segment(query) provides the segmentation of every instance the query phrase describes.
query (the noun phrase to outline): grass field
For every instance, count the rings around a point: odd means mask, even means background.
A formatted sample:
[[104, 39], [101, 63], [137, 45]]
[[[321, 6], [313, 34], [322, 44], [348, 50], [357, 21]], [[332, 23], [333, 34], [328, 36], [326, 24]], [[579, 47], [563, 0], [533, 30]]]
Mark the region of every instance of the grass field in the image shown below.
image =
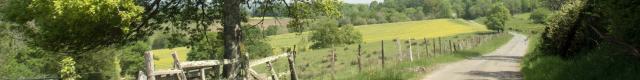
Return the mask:
[[152, 51], [154, 55], [154, 64], [155, 70], [164, 70], [171, 69], [173, 65], [172, 66], [173, 60], [171, 54], [174, 52], [172, 51], [176, 51], [178, 55], [180, 61], [186, 61], [187, 56], [186, 54], [191, 50], [185, 47], [177, 47], [179, 48], [168, 49], [164, 49], [152, 50]]
[[[379, 24], [355, 26], [356, 30], [360, 31], [363, 37], [365, 43], [375, 42], [379, 42], [381, 40], [404, 39], [419, 38], [417, 39], [438, 37], [449, 36], [459, 34], [477, 32], [488, 31], [484, 25], [476, 23], [463, 20], [453, 19], [437, 19], [433, 20], [414, 21], [404, 22]], [[290, 47], [294, 45], [310, 45], [311, 43], [303, 39], [308, 37], [310, 33], [308, 32], [304, 32], [300, 34], [298, 33], [293, 33], [271, 36], [269, 36], [269, 40], [273, 48]]]

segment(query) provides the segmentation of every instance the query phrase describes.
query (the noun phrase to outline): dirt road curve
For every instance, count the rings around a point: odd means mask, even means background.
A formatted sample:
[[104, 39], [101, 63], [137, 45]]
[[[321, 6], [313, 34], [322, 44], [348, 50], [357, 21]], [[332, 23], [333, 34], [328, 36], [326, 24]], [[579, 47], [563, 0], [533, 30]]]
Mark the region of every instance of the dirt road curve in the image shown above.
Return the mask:
[[520, 65], [521, 58], [525, 55], [528, 44], [526, 40], [526, 36], [516, 33], [511, 32], [509, 33], [515, 36], [506, 44], [502, 46], [493, 52], [477, 57], [466, 59], [462, 61], [457, 62], [445, 65], [439, 68], [421, 80], [521, 80]]

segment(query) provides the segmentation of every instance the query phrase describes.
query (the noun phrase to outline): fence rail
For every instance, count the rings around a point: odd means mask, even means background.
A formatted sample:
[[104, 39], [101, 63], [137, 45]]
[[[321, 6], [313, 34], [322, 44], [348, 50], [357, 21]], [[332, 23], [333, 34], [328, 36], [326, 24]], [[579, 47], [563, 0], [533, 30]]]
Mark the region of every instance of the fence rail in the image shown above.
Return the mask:
[[[391, 52], [390, 54], [385, 52], [385, 40], [380, 40], [379, 59], [381, 68], [385, 68], [385, 63], [391, 62], [392, 63], [400, 63], [394, 61], [413, 61], [422, 58], [427, 58], [437, 56], [446, 53], [453, 53], [457, 51], [469, 49], [479, 46], [479, 44], [485, 41], [490, 40], [498, 35], [504, 34], [502, 32], [497, 34], [490, 34], [488, 35], [484, 34], [461, 38], [446, 38], [440, 37], [428, 39], [425, 37], [422, 42], [420, 38], [416, 38], [405, 40], [396, 39], [392, 40], [386, 40], [387, 41], [393, 41], [391, 46], [395, 46], [397, 53]], [[173, 69], [167, 70], [161, 70], [155, 71], [153, 61], [153, 53], [149, 52], [145, 52], [145, 59], [146, 69], [144, 72], [140, 71], [139, 80], [154, 80], [157, 78], [163, 78], [167, 76], [175, 76], [169, 78], [177, 78], [177, 80], [186, 80], [187, 78], [186, 74], [197, 72], [197, 77], [188, 77], [191, 78], [200, 78], [200, 80], [206, 80], [205, 73], [205, 69], [214, 69], [221, 65], [239, 63], [238, 59], [209, 60], [193, 61], [179, 61], [176, 51], [172, 55], [174, 62]], [[285, 76], [288, 74], [290, 80], [297, 80], [299, 75], [297, 73], [295, 59], [296, 50], [294, 45], [293, 49], [287, 50], [287, 52], [281, 54], [253, 60], [249, 61], [249, 68], [247, 72], [253, 79], [262, 80], [278, 80], [280, 76]], [[373, 65], [363, 65], [367, 59], [361, 59], [363, 54], [366, 54], [363, 50], [362, 44], [358, 44], [357, 48], [354, 55], [356, 55], [357, 61], [353, 67], [357, 67], [358, 72], [362, 72], [363, 67], [371, 66]], [[326, 61], [330, 61], [329, 66], [329, 73], [334, 80], [336, 75], [335, 75], [338, 70], [335, 69], [337, 60], [336, 49], [329, 49], [329, 57]], [[274, 61], [287, 56], [288, 71], [279, 72], [274, 70], [273, 61]], [[259, 75], [256, 71], [250, 68], [261, 64], [266, 64], [269, 75]], [[374, 49], [374, 53], [379, 51]], [[398, 58], [396, 59], [386, 59], [388, 58]]]

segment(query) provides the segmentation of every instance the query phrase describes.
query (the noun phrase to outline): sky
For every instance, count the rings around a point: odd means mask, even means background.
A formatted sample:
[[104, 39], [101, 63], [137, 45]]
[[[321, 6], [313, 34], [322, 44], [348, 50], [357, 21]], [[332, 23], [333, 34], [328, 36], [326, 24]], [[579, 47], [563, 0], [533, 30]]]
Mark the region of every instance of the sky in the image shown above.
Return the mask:
[[372, 1], [376, 1], [381, 2], [384, 0], [344, 0], [342, 1], [346, 3], [357, 4], [368, 4], [372, 2]]

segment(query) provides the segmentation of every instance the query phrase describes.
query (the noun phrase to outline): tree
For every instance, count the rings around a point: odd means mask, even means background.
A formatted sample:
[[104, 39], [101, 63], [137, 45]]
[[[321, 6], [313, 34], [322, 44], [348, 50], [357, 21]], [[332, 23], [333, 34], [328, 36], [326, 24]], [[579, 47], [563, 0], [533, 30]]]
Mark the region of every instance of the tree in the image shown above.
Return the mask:
[[287, 33], [285, 29], [282, 28], [282, 26], [276, 25], [270, 25], [265, 31], [264, 29], [264, 34], [267, 36], [275, 35], [280, 34]]
[[144, 70], [144, 54], [140, 54], [150, 50], [151, 48], [148, 46], [149, 44], [145, 42], [140, 41], [138, 42], [134, 43], [136, 44], [129, 45], [123, 49], [123, 51], [119, 58], [120, 62], [120, 66], [122, 73], [121, 71], [120, 75], [137, 75], [138, 73], [138, 71], [140, 71]]
[[361, 34], [352, 27], [353, 26], [347, 25], [340, 26], [334, 22], [337, 22], [334, 20], [330, 20], [324, 19], [317, 22], [314, 24], [317, 25], [311, 34], [310, 41], [314, 42], [314, 44], [310, 47], [314, 49], [325, 48], [327, 48], [337, 46], [341, 46], [347, 44], [352, 44], [362, 42], [362, 38]]
[[129, 40], [137, 40], [141, 38], [128, 34], [137, 34], [133, 31], [137, 28], [128, 24], [131, 22], [140, 20], [137, 16], [143, 13], [143, 8], [135, 4], [133, 0], [106, 0], [96, 1], [92, 0], [88, 1], [64, 0], [9, 0], [3, 9], [5, 13], [4, 18], [19, 24], [25, 24], [29, 21], [33, 21], [38, 30], [34, 37], [33, 45], [34, 45], [48, 51], [52, 51], [62, 53], [76, 54], [109, 46], [115, 43], [123, 43]]
[[408, 16], [404, 14], [396, 11], [392, 11], [388, 16], [389, 22], [402, 22], [412, 20], [408, 17], [406, 17]]
[[503, 31], [503, 29], [505, 25], [506, 22], [510, 17], [511, 16], [509, 11], [505, 6], [501, 4], [496, 4], [492, 10], [491, 9], [492, 14], [487, 17], [487, 21], [485, 23], [489, 29], [499, 31], [499, 32]]
[[568, 4], [563, 5], [560, 11], [550, 17], [542, 37], [542, 46], [540, 46], [541, 50], [545, 51], [544, 53], [555, 55], [559, 55], [566, 59], [576, 55], [582, 51], [609, 45], [613, 45], [624, 48], [626, 55], [640, 56], [639, 48], [640, 44], [636, 42], [640, 40], [637, 34], [640, 30], [635, 25], [639, 24], [632, 21], [640, 20], [640, 16], [633, 12], [640, 11], [634, 1], [618, 0], [605, 1], [597, 0], [573, 0], [565, 2]]
[[244, 30], [243, 33], [244, 38], [243, 39], [244, 45], [246, 45], [246, 49], [245, 47], [247, 53], [252, 54], [248, 57], [250, 57], [250, 59], [257, 59], [270, 56], [273, 52], [270, 44], [266, 42], [269, 41], [265, 38], [267, 38], [263, 31], [259, 28], [255, 26], [243, 26], [242, 29]]
[[566, 1], [564, 0], [541, 0], [543, 6], [550, 9], [551, 10], [560, 10], [563, 5], [563, 3], [564, 5]]
[[202, 39], [202, 40], [195, 43], [196, 44], [191, 45], [191, 49], [193, 49], [188, 53], [187, 54], [187, 60], [192, 61], [200, 60], [219, 59], [223, 58], [222, 55], [223, 52], [222, 47], [223, 49], [222, 37], [218, 35], [220, 33], [207, 33], [206, 39]]
[[[72, 54], [74, 56], [88, 52], [99, 51], [95, 54], [89, 54], [100, 56], [107, 55], [109, 51], [99, 52], [100, 50], [112, 46], [121, 47], [124, 45], [145, 39], [157, 30], [166, 29], [175, 29], [189, 31], [181, 34], [188, 34], [193, 41], [198, 41], [205, 38], [207, 31], [210, 31], [209, 26], [216, 22], [221, 22], [223, 28], [222, 32], [224, 59], [239, 60], [236, 64], [224, 65], [223, 74], [226, 78], [233, 79], [237, 78], [242, 79], [247, 78], [246, 71], [240, 70], [248, 68], [248, 58], [239, 55], [245, 55], [243, 51], [242, 34], [243, 31], [240, 26], [241, 21], [246, 21], [247, 14], [242, 14], [241, 4], [250, 2], [242, 0], [216, 0], [212, 1], [196, 0], [100, 0], [84, 0], [80, 1], [68, 0], [9, 0], [3, 8], [4, 18], [10, 21], [23, 25], [27, 25], [27, 22], [33, 22], [37, 31], [34, 37], [34, 45], [47, 51], [58, 53]], [[291, 22], [290, 26], [300, 28], [304, 23], [301, 19], [308, 19], [314, 16], [323, 15], [335, 16], [340, 14], [337, 10], [337, 5], [340, 1], [332, 0], [315, 0], [311, 1], [303, 0], [294, 0], [291, 2], [272, 0], [262, 1], [268, 3], [275, 3], [280, 2], [286, 5], [289, 17], [295, 19]], [[95, 57], [81, 56], [90, 58], [84, 60], [91, 60]], [[98, 67], [96, 65], [84, 68], [89, 68]], [[186, 26], [194, 23], [197, 26]], [[84, 59], [73, 59], [77, 61], [81, 61]], [[170, 23], [172, 25], [160, 25]], [[111, 65], [102, 67], [113, 67]], [[107, 57], [110, 59], [119, 59]], [[85, 62], [77, 62], [81, 64]]]
[[361, 17], [356, 17], [352, 18], [354, 20], [350, 21], [354, 24], [352, 25], [364, 25], [368, 24], [366, 19], [365, 19]]
[[[119, 76], [118, 64], [116, 64], [118, 60], [115, 55], [119, 55], [111, 52], [107, 53], [100, 53], [101, 49], [109, 48], [112, 46], [120, 46], [128, 44], [132, 41], [141, 40], [147, 33], [135, 31], [140, 29], [130, 23], [142, 20], [138, 16], [144, 13], [143, 7], [139, 6], [132, 0], [83, 0], [85, 1], [77, 0], [8, 0], [2, 8], [3, 18], [8, 21], [19, 25], [23, 28], [31, 31], [26, 35], [29, 39], [28, 46], [44, 50], [43, 52], [35, 52], [29, 54], [54, 54], [39, 58], [44, 60], [53, 59], [52, 61], [58, 61], [64, 56], [65, 61], [61, 62], [48, 62], [53, 64], [60, 63], [78, 63], [66, 67], [58, 66], [49, 66], [49, 68], [58, 68], [64, 70], [74, 70], [64, 72], [90, 72], [103, 71], [99, 73], [84, 73], [82, 78], [91, 79], [117, 79]], [[67, 78], [79, 78], [72, 75]], [[71, 67], [76, 69], [67, 69]]]

